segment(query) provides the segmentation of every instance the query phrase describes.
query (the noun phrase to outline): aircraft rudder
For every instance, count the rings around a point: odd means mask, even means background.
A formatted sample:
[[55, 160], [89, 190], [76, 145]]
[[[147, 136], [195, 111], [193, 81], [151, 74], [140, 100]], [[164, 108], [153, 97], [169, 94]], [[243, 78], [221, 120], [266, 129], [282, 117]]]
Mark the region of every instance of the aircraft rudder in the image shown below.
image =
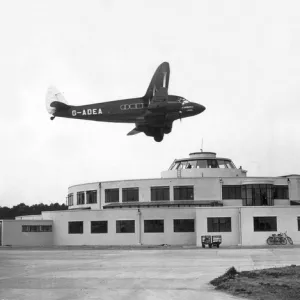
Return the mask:
[[58, 105], [52, 106], [51, 104], [55, 102], [62, 103], [61, 107], [65, 107], [68, 106], [68, 103], [61, 92], [54, 86], [49, 86], [49, 87], [46, 94], [46, 108], [48, 112], [48, 113], [53, 115], [55, 113], [59, 106]]

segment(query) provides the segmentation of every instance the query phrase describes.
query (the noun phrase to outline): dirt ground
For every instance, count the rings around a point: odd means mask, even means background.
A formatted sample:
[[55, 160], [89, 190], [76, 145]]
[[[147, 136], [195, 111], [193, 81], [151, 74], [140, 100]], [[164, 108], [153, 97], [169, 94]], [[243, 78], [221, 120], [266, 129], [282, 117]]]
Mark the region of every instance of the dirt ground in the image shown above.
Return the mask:
[[300, 266], [292, 265], [286, 267], [265, 269], [250, 271], [237, 272], [234, 267], [230, 268], [225, 274], [215, 279], [210, 282], [217, 290], [221, 290], [233, 295], [241, 297], [245, 297], [250, 299], [265, 300], [277, 300], [281, 299], [296, 300], [300, 300]]

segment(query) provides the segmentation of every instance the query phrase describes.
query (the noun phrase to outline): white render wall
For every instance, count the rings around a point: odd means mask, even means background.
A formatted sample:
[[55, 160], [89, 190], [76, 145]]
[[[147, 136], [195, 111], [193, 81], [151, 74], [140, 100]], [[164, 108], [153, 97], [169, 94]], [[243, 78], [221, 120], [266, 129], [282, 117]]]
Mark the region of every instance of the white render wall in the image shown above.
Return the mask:
[[298, 231], [297, 217], [300, 217], [300, 206], [282, 207], [261, 207], [245, 207], [241, 208], [241, 214], [242, 222], [241, 226], [242, 232], [242, 242], [243, 246], [258, 245], [266, 245], [266, 240], [271, 234], [276, 232], [254, 232], [254, 223], [253, 218], [263, 216], [277, 216], [277, 229], [277, 233], [287, 231], [288, 236], [290, 236], [293, 240], [294, 244], [300, 244], [300, 231]]
[[52, 220], [2, 220], [2, 245], [5, 246], [9, 245], [12, 246], [53, 246], [53, 236], [54, 232], [22, 232], [22, 225], [53, 225]]
[[[54, 234], [53, 239], [54, 245], [137, 245], [141, 244], [150, 245], [168, 244], [173, 245], [196, 245], [196, 232], [181, 233], [173, 232], [173, 219], [195, 219], [196, 213], [194, 208], [168, 208], [164, 209], [160, 208], [149, 208], [147, 209], [140, 209], [141, 214], [138, 213], [138, 209], [120, 209], [98, 210], [70, 210], [58, 212], [43, 212], [43, 219], [53, 219], [53, 228]], [[164, 219], [164, 233], [144, 233], [144, 220], [156, 220], [158, 219]], [[135, 220], [135, 233], [116, 233], [116, 220]], [[103, 221], [108, 221], [108, 233], [91, 234], [91, 221]], [[68, 221], [84, 221], [84, 227], [83, 234], [68, 234]], [[195, 223], [195, 232], [196, 230], [196, 221]], [[141, 232], [140, 226], [141, 223]]]
[[[289, 200], [284, 199], [274, 199], [274, 205], [276, 206], [289, 205], [290, 200], [300, 200], [300, 178], [290, 178], [289, 182], [287, 178], [281, 177], [222, 177], [199, 177], [197, 178], [161, 178], [151, 179], [129, 180], [88, 183], [69, 187], [68, 193], [73, 193], [73, 197], [74, 205], [68, 208], [70, 209], [87, 208], [87, 207], [98, 210], [103, 208], [107, 203], [105, 203], [105, 189], [119, 188], [119, 202], [122, 203], [122, 188], [128, 188], [135, 187], [139, 188], [139, 202], [151, 202], [151, 187], [162, 186], [169, 186], [170, 190], [170, 201], [173, 201], [174, 197], [174, 186], [186, 186], [184, 185], [194, 186], [194, 200], [213, 201], [223, 201], [224, 206], [237, 206], [242, 205], [242, 199], [230, 200], [222, 200], [222, 185], [240, 185], [244, 182], [256, 182], [256, 183], [268, 181], [272, 181], [274, 185], [289, 185]], [[97, 190], [97, 204], [87, 204], [85, 199], [85, 205], [77, 205], [77, 192], [81, 191], [85, 192], [91, 190]]]
[[[220, 245], [227, 246], [236, 246], [240, 244], [239, 239], [239, 217], [238, 208], [225, 207], [221, 207], [209, 208], [204, 207], [204, 208], [196, 208], [197, 232], [197, 246], [202, 247], [201, 236], [206, 235], [222, 235], [222, 244]], [[207, 217], [231, 217], [231, 232], [208, 232], [207, 223]]]

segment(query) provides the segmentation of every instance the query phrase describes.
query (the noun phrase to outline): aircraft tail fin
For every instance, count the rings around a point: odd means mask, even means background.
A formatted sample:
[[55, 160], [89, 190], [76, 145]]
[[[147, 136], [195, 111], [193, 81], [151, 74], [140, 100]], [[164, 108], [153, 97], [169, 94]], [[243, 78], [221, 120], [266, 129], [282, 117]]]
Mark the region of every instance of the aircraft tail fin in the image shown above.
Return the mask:
[[47, 91], [46, 98], [46, 108], [48, 112], [48, 113], [53, 115], [58, 110], [64, 110], [69, 108], [70, 107], [62, 94], [56, 87], [52, 86], [50, 86]]

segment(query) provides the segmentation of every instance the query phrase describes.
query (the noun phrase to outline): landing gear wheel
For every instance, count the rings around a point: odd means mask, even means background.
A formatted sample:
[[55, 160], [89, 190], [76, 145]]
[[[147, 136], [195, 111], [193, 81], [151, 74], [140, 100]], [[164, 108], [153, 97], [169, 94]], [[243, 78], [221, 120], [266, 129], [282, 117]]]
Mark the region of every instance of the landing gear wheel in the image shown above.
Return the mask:
[[154, 139], [156, 142], [161, 142], [163, 139], [164, 135], [156, 135], [155, 134]]

